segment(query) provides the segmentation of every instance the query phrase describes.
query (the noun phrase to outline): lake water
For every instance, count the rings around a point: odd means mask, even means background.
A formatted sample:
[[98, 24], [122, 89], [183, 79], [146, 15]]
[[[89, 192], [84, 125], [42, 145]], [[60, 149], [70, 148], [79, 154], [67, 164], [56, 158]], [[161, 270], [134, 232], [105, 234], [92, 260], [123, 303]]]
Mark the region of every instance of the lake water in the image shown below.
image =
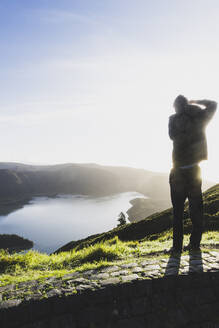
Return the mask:
[[117, 218], [121, 211], [125, 213], [131, 206], [130, 200], [140, 197], [144, 197], [143, 195], [135, 192], [128, 192], [106, 197], [93, 198], [82, 196], [65, 195], [54, 198], [39, 197], [34, 199], [22, 208], [6, 216], [0, 216], [0, 233], [17, 234], [34, 241], [34, 249], [49, 253], [71, 241], [81, 239], [93, 234], [100, 233], [116, 227], [118, 223]]

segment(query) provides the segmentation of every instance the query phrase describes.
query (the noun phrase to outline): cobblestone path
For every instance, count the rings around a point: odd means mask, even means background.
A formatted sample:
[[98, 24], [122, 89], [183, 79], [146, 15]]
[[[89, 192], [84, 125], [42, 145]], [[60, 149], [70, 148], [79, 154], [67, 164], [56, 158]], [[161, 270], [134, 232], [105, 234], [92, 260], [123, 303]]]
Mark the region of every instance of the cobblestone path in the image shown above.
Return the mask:
[[124, 264], [118, 264], [113, 266], [109, 266], [98, 270], [92, 270], [81, 272], [76, 272], [65, 275], [61, 278], [53, 277], [47, 278], [43, 280], [38, 280], [25, 282], [14, 285], [8, 285], [0, 288], [0, 309], [11, 307], [18, 305], [23, 301], [36, 300], [57, 296], [67, 296], [73, 294], [80, 293], [86, 290], [94, 290], [102, 288], [109, 285], [120, 284], [137, 280], [162, 278], [163, 276], [178, 275], [185, 275], [198, 273], [219, 271], [219, 251], [214, 250], [209, 252], [195, 252], [188, 255], [183, 255], [180, 257], [174, 256], [170, 256], [163, 258], [156, 259], [144, 258], [137, 258], [131, 262]]

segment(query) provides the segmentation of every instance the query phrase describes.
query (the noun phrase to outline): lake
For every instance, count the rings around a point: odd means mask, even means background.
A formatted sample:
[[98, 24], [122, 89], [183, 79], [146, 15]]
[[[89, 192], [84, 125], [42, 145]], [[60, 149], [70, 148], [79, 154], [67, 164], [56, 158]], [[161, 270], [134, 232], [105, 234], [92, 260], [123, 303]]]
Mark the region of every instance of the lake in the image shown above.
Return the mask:
[[61, 195], [55, 198], [39, 197], [35, 198], [22, 208], [6, 216], [0, 216], [0, 233], [17, 234], [34, 241], [34, 249], [49, 253], [54, 251], [58, 248], [73, 240], [84, 238], [90, 235], [107, 231], [117, 226], [118, 223], [117, 218], [121, 211], [125, 213], [131, 206], [130, 201], [135, 198], [140, 198], [144, 197], [142, 194], [134, 192], [127, 192], [104, 197], [95, 198], [86, 196], [74, 195]]

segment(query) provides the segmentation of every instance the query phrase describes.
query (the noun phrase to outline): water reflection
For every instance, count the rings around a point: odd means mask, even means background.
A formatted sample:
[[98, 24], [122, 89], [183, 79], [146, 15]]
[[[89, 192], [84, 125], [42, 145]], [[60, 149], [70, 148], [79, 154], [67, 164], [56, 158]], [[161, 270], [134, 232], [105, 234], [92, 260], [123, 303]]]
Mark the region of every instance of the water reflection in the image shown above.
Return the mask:
[[35, 245], [34, 248], [41, 251], [51, 252], [62, 246], [70, 241], [86, 237], [89, 235], [99, 233], [113, 228], [118, 224], [117, 219], [118, 215], [121, 211], [126, 212], [130, 206], [129, 200], [139, 197], [144, 197], [140, 194], [135, 192], [127, 192], [111, 196], [95, 198], [77, 195], [75, 196], [69, 195], [59, 196], [55, 198], [49, 198], [43, 197], [35, 198], [22, 208], [6, 216], [0, 216], [0, 233], [18, 234], [33, 241]]

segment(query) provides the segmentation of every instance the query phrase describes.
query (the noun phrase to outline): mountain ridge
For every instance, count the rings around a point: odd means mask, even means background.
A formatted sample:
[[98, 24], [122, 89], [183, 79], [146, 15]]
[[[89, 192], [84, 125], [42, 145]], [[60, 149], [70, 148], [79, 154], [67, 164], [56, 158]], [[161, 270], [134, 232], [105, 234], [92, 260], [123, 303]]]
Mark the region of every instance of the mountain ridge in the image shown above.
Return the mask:
[[[50, 165], [31, 165], [19, 163], [1, 162], [0, 165], [0, 215], [5, 215], [21, 207], [28, 202], [31, 198], [39, 196], [55, 196], [58, 194], [77, 194], [93, 196], [97, 197], [110, 195], [123, 192], [134, 191], [138, 192], [148, 197], [145, 208], [144, 206], [140, 218], [146, 214], [148, 215], [159, 210], [163, 210], [171, 205], [168, 178], [168, 173], [158, 173], [142, 169], [119, 166], [106, 166], [93, 163], [69, 163]], [[136, 207], [134, 207], [130, 215], [130, 220], [136, 213]], [[206, 182], [207, 188], [214, 183]]]

